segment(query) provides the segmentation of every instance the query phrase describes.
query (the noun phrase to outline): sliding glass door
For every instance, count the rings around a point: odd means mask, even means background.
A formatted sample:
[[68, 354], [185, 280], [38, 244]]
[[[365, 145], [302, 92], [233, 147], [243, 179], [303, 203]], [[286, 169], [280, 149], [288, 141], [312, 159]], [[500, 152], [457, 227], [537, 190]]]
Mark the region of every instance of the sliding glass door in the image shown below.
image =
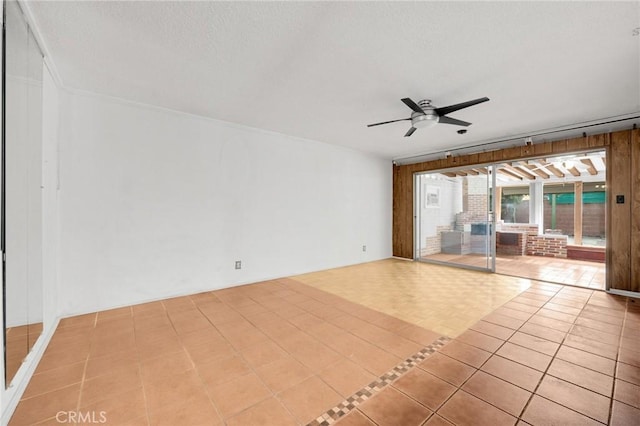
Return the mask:
[[491, 271], [495, 271], [495, 257], [493, 201], [494, 175], [492, 167], [480, 166], [472, 168], [447, 170], [416, 175], [414, 184], [415, 192], [415, 212], [416, 224], [415, 258], [422, 261], [447, 264], [469, 268]]

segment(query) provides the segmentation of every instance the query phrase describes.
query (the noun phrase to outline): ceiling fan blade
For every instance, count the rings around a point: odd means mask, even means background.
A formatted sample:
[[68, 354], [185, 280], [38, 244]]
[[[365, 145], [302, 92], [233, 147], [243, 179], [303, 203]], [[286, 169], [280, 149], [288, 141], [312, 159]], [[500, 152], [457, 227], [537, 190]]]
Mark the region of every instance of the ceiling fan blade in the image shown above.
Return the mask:
[[446, 115], [455, 111], [462, 109], [485, 102], [490, 100], [488, 97], [481, 98], [465, 102], [440, 108], [435, 108], [435, 112], [440, 116]]
[[411, 136], [415, 131], [416, 129], [415, 127], [411, 127], [404, 136], [407, 137]]
[[371, 127], [385, 124], [402, 121], [407, 121], [412, 119], [410, 118], [407, 118], [403, 119], [393, 120], [389, 121], [376, 123], [367, 125], [367, 127]]
[[404, 103], [415, 112], [422, 113], [420, 114], [425, 114], [423, 110], [413, 101], [409, 98], [403, 98], [402, 101]]
[[439, 123], [449, 124], [463, 126], [467, 126], [471, 125], [471, 123], [445, 116], [440, 116], [438, 122]]

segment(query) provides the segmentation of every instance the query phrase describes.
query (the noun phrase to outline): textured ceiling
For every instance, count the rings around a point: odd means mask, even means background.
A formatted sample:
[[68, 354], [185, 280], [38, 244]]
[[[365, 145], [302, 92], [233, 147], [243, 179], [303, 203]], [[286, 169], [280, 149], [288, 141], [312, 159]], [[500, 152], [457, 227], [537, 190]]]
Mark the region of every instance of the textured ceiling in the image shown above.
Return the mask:
[[[103, 94], [366, 151], [389, 158], [448, 149], [499, 138], [640, 111], [640, 36], [633, 36], [640, 24], [640, 2], [237, 2], [29, 2], [28, 7], [64, 86]], [[457, 135], [458, 126], [440, 124], [430, 129], [419, 129], [411, 138], [403, 138], [410, 122], [367, 128], [369, 123], [409, 117], [410, 111], [399, 98], [430, 99], [439, 107], [485, 96], [492, 101], [450, 114], [455, 118], [472, 122], [466, 135]]]

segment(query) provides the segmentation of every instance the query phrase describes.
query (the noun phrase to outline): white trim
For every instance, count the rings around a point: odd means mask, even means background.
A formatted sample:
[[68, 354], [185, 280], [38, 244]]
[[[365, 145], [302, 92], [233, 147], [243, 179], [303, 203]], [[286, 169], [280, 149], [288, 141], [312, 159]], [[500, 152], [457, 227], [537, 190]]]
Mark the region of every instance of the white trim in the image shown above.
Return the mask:
[[[4, 402], [6, 397], [5, 370], [5, 356], [4, 352], [5, 344], [4, 337], [5, 339], [5, 323], [2, 319], [2, 331], [0, 334], [0, 346], [3, 350], [3, 353], [0, 365], [0, 416], [5, 412], [4, 408], [5, 406]], [[0, 35], [0, 62], [3, 55], [4, 33], [0, 27], [1, 34]], [[4, 295], [0, 297], [0, 318], [4, 318]], [[2, 25], [4, 25], [4, 2], [0, 2], [0, 21], [2, 21]], [[0, 126], [4, 120], [4, 113], [1, 100], [0, 101]], [[4, 262], [0, 260], [0, 273], [4, 273]], [[0, 186], [2, 183], [2, 175], [0, 172]], [[0, 250], [0, 255], [4, 257], [4, 252]], [[2, 71], [0, 69], [0, 78], [3, 78]], [[4, 281], [1, 281], [0, 285], [4, 287]], [[2, 158], [2, 153], [0, 153], [0, 162]], [[0, 418], [0, 424], [5, 424], [4, 421], [3, 423]], [[3, 95], [0, 88], [0, 96]]]
[[487, 173], [491, 176], [491, 180], [488, 179], [488, 185], [492, 186], [488, 190], [488, 194], [491, 195], [488, 199], [488, 211], [491, 216], [490, 227], [490, 240], [491, 262], [491, 272], [496, 273], [497, 269], [496, 265], [497, 253], [497, 216], [495, 210], [496, 205], [494, 200], [495, 198], [495, 193], [497, 186], [497, 174], [496, 170], [497, 166], [492, 165], [487, 167]]
[[640, 298], [640, 292], [635, 292], [624, 290], [614, 289], [610, 289], [606, 291], [606, 292], [610, 294], [635, 298]]
[[412, 259], [419, 260], [420, 256], [421, 246], [420, 238], [421, 232], [420, 222], [418, 219], [420, 207], [421, 199], [419, 191], [421, 190], [420, 176], [417, 174], [413, 174], [412, 177], [413, 208], [413, 218], [412, 216], [414, 234], [413, 237], [413, 246]]
[[60, 317], [56, 317], [53, 326], [44, 329], [31, 350], [20, 367], [9, 385], [4, 391], [2, 397], [2, 416], [0, 419], [0, 424], [4, 425], [8, 424], [35, 370], [52, 338], [60, 320]]

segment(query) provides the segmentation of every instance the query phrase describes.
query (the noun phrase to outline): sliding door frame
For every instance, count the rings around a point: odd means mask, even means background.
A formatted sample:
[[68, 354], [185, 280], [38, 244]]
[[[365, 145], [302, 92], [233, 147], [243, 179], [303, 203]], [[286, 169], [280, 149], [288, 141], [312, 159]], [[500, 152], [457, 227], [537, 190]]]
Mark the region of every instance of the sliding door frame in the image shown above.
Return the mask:
[[[413, 227], [414, 231], [413, 240], [413, 259], [422, 262], [436, 264], [486, 272], [496, 273], [496, 216], [494, 210], [495, 206], [494, 193], [496, 185], [496, 176], [495, 169], [497, 163], [489, 163], [487, 164], [478, 164], [418, 172], [413, 173]], [[487, 267], [481, 267], [436, 260], [422, 259], [420, 255], [421, 245], [420, 238], [421, 234], [420, 217], [420, 208], [422, 201], [421, 189], [419, 180], [422, 175], [461, 171], [479, 167], [486, 167], [488, 172], [487, 177], [487, 223], [490, 224], [488, 231], [485, 235], [488, 246], [487, 249]]]

